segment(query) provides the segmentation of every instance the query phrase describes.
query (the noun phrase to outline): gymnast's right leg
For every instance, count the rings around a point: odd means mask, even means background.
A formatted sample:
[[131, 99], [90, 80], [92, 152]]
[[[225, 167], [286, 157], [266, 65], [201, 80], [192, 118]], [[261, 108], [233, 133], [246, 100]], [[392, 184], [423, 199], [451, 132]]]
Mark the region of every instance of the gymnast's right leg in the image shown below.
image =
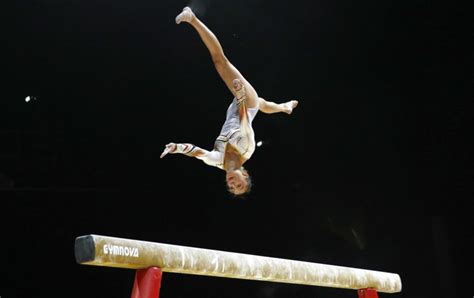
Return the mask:
[[181, 13], [176, 18], [176, 23], [179, 24], [183, 22], [189, 23], [198, 33], [201, 39], [207, 48], [209, 52], [215, 67], [220, 76], [228, 88], [236, 98], [240, 98], [239, 89], [234, 80], [238, 79], [245, 89], [246, 102], [246, 106], [252, 108], [258, 106], [258, 96], [256, 91], [233, 65], [228, 60], [224, 53], [221, 45], [214, 33], [201, 21], [197, 17], [189, 7], [185, 7]]

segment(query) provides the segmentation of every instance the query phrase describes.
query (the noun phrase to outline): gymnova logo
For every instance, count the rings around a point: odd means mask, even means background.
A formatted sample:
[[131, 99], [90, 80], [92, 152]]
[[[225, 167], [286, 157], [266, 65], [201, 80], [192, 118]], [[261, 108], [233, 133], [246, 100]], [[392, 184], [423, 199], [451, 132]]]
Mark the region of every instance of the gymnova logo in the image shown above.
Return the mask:
[[120, 256], [124, 256], [139, 257], [139, 253], [138, 248], [133, 247], [121, 246], [106, 244], [103, 246], [103, 250], [104, 254], [116, 255]]

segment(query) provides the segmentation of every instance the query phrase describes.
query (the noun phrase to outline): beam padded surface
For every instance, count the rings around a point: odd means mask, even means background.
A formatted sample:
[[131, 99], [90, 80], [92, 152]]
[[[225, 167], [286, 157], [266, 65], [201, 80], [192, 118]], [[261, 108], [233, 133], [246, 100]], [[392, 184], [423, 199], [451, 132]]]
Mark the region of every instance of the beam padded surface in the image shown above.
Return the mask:
[[95, 235], [87, 235], [76, 238], [75, 245], [75, 252], [76, 260], [79, 264], [134, 269], [141, 269], [156, 266], [167, 272], [264, 281], [349, 289], [375, 288], [378, 292], [393, 293], [401, 292], [401, 280], [398, 274], [354, 268], [268, 257], [206, 249], [119, 238]]

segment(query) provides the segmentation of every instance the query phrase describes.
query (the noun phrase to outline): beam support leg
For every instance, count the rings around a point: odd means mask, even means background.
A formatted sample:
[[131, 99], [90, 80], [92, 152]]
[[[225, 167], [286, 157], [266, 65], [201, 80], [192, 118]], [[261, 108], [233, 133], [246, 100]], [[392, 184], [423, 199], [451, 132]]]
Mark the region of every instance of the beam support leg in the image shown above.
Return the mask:
[[151, 267], [149, 268], [136, 270], [131, 298], [159, 298], [162, 276], [162, 270], [157, 267]]
[[378, 295], [375, 289], [371, 288], [368, 288], [364, 289], [359, 289], [358, 292], [358, 298], [378, 298]]

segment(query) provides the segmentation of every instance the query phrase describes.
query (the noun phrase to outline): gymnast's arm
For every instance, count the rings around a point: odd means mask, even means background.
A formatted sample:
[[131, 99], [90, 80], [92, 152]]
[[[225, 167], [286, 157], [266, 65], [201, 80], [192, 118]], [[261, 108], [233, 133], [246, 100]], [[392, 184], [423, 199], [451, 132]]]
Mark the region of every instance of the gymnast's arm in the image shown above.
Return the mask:
[[159, 157], [162, 158], [169, 153], [172, 154], [180, 153], [192, 157], [194, 157], [201, 160], [208, 165], [218, 167], [222, 167], [223, 153], [216, 150], [210, 151], [201, 148], [192, 144], [188, 143], [170, 143], [166, 145], [166, 146], [163, 152]]

